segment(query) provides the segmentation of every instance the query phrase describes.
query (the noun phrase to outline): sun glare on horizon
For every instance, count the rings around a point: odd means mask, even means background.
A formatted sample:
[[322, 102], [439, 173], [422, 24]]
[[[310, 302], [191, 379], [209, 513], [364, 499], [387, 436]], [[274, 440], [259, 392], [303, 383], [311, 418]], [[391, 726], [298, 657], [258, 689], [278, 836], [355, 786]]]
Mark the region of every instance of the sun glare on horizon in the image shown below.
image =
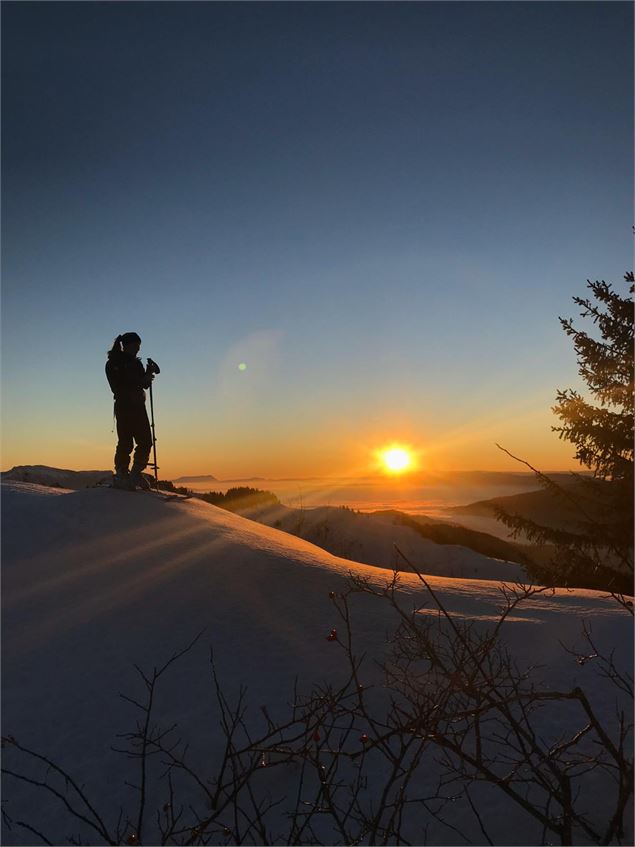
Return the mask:
[[391, 447], [380, 452], [381, 460], [385, 469], [392, 473], [401, 473], [411, 468], [413, 461], [410, 452], [404, 448], [400, 447]]

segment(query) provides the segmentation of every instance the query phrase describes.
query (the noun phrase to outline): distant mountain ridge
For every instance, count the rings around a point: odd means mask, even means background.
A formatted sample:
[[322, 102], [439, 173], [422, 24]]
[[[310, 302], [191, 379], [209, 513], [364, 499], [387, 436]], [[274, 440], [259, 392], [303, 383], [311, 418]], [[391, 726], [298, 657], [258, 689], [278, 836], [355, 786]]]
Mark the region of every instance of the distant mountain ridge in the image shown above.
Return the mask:
[[[2, 477], [9, 480], [33, 482], [44, 485], [57, 485], [74, 489], [79, 489], [91, 486], [104, 477], [112, 473], [111, 469], [79, 471], [42, 465], [17, 465], [6, 471], [2, 471]], [[443, 475], [433, 473], [425, 477], [425, 482], [435, 484], [446, 482], [472, 481], [485, 484], [490, 482], [502, 485], [517, 485], [519, 480], [534, 476], [528, 472], [469, 471], [463, 472], [453, 471]], [[339, 479], [361, 484], [374, 481], [385, 481], [385, 477], [379, 475], [368, 477], [285, 477], [277, 478], [258, 476], [222, 479], [210, 474], [201, 475], [183, 475], [172, 480], [175, 484], [217, 482], [221, 483], [234, 482], [279, 482], [328, 480]], [[475, 507], [495, 501], [480, 501], [455, 509], [470, 510], [470, 514], [491, 514], [491, 509], [485, 507], [483, 511], [477, 511]], [[548, 475], [557, 482], [564, 486], [570, 481], [571, 475], [565, 472], [557, 472]], [[415, 482], [415, 478], [408, 476], [408, 482]]]
[[191, 476], [182, 476], [172, 481], [176, 483], [183, 482], [197, 482], [214, 481], [218, 481], [218, 478], [210, 474], [205, 475]]

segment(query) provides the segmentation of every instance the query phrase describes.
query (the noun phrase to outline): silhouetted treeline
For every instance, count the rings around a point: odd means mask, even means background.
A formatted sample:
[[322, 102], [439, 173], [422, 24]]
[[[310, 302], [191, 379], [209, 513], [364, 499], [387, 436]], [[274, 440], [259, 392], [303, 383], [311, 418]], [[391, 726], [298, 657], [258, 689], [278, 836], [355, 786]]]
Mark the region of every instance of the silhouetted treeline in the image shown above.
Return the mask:
[[186, 487], [182, 486], [175, 486], [173, 482], [168, 480], [159, 480], [157, 487], [161, 490], [167, 491], [184, 495], [187, 495], [191, 493]]
[[395, 510], [382, 510], [374, 514], [392, 516], [397, 524], [410, 527], [422, 537], [441, 545], [460, 545], [488, 557], [518, 563], [524, 565], [528, 562], [519, 545], [510, 543], [491, 535], [454, 524], [438, 522], [421, 522], [414, 516]]
[[231, 511], [235, 511], [253, 506], [272, 505], [278, 505], [280, 502], [276, 495], [271, 492], [249, 487], [238, 487], [228, 489], [225, 493], [212, 491], [193, 495], [209, 503], [226, 509]]

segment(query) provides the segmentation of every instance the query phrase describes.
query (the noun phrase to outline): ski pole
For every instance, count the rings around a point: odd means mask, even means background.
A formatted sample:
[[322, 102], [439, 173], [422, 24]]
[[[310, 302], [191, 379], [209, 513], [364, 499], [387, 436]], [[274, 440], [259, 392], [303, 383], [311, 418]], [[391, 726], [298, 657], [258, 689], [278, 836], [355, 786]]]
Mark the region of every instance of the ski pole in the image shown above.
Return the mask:
[[155, 485], [158, 489], [158, 469], [156, 449], [156, 444], [155, 425], [154, 418], [153, 399], [152, 382], [150, 382], [149, 390], [150, 394], [151, 423], [152, 432], [153, 454], [154, 462], [152, 466], [154, 469]]

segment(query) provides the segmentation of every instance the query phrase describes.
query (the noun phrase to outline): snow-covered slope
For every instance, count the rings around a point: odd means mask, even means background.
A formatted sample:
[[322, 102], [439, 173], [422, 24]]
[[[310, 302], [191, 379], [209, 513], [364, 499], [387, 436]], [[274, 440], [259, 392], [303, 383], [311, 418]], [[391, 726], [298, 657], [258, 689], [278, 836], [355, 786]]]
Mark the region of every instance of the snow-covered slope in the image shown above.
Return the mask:
[[[340, 651], [325, 638], [340, 622], [328, 594], [346, 590], [351, 572], [381, 586], [390, 572], [340, 559], [303, 540], [195, 500], [167, 503], [149, 494], [93, 489], [68, 492], [16, 483], [3, 483], [3, 664], [3, 732], [68, 768], [115, 818], [126, 793], [126, 760], [109, 749], [118, 734], [131, 728], [138, 715], [132, 706], [117, 695], [144, 696], [133, 663], [147, 670], [160, 665], [204, 628], [204, 637], [174, 667], [156, 705], [158, 719], [177, 720], [184, 736], [195, 742], [194, 759], [203, 768], [217, 752], [220, 739], [208, 669], [209, 646], [213, 645], [219, 676], [229, 698], [245, 683], [253, 715], [264, 704], [273, 715], [290, 703], [295, 678], [301, 688], [323, 679], [337, 681], [345, 674]], [[543, 595], [514, 611], [506, 633], [518, 663], [540, 662], [552, 684], [591, 684], [596, 672], [591, 664], [577, 665], [558, 644], [578, 641], [581, 621], [591, 622], [598, 645], [616, 649], [616, 659], [632, 665], [631, 619], [610, 600], [594, 592], [580, 590]], [[458, 620], [492, 623], [501, 605], [499, 582], [430, 576], [430, 583]], [[33, 787], [8, 779], [3, 796], [7, 813], [15, 820], [27, 820], [61, 845], [75, 829], [60, 816], [60, 803], [40, 796]], [[382, 658], [393, 622], [384, 603], [357, 594], [352, 603], [355, 639], [370, 657]], [[498, 829], [499, 843], [520, 844], [535, 843], [524, 824], [521, 832], [514, 814], [500, 810]], [[415, 574], [401, 574], [402, 603], [434, 612]], [[610, 719], [614, 708], [613, 692], [597, 695], [597, 708]], [[430, 843], [453, 844], [456, 835], [437, 825]], [[14, 829], [4, 833], [4, 843], [33, 843], [27, 833]], [[13, 765], [15, 752], [8, 748], [3, 759]]]
[[390, 514], [359, 513], [349, 509], [325, 506], [302, 510], [279, 505], [267, 505], [247, 508], [239, 511], [242, 515], [301, 537], [338, 556], [356, 561], [391, 569], [408, 570], [408, 565], [395, 549], [395, 545], [417, 568], [424, 567], [427, 574], [474, 579], [498, 579], [517, 582], [528, 581], [524, 567], [518, 564], [488, 557], [458, 544], [438, 544], [422, 536], [409, 526], [402, 525]]

